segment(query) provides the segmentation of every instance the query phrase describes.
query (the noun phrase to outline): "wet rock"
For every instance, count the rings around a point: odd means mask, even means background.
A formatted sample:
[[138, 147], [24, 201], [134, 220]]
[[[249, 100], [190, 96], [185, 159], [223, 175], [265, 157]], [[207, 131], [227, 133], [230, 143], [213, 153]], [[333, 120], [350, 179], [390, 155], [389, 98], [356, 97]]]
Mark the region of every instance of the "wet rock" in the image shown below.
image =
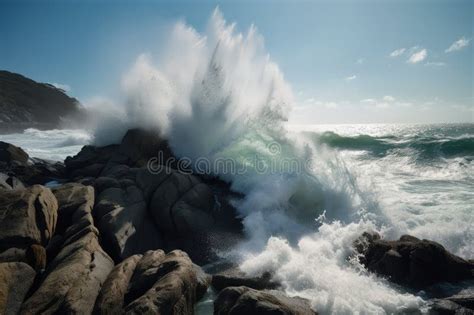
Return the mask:
[[56, 199], [50, 189], [39, 185], [35, 185], [26, 189], [6, 191], [0, 193], [0, 231], [0, 250], [5, 250], [11, 247], [22, 248], [26, 248], [32, 244], [40, 244], [45, 246], [51, 238], [55, 230], [57, 218], [57, 211], [58, 207]]
[[133, 255], [114, 267], [114, 268], [103, 285], [95, 305], [94, 314], [113, 315], [122, 313], [122, 310], [124, 306], [124, 300], [130, 280], [138, 263], [142, 257], [141, 255]]
[[0, 314], [11, 315], [18, 314], [22, 303], [34, 281], [36, 273], [31, 267], [24, 263], [18, 262], [12, 262], [10, 263], [0, 263]]
[[214, 222], [212, 215], [212, 211], [214, 207], [214, 200], [212, 192], [209, 187], [193, 176], [177, 172], [173, 172], [166, 180], [159, 185], [153, 194], [149, 207], [152, 215], [159, 228], [166, 234], [175, 235], [179, 237], [191, 235], [195, 232], [199, 233], [204, 231], [211, 227]]
[[212, 281], [212, 285], [215, 289], [219, 291], [227, 287], [245, 286], [254, 289], [260, 290], [269, 289], [276, 289], [280, 287], [280, 283], [272, 279], [272, 274], [269, 272], [265, 272], [260, 275], [256, 276], [249, 276], [247, 275], [237, 267], [234, 267], [214, 275], [213, 274]]
[[196, 292], [198, 286], [195, 266], [189, 258], [187, 254], [179, 250], [175, 250], [167, 254], [155, 272], [157, 281], [142, 295], [126, 306], [125, 311], [126, 314], [142, 314], [146, 313], [151, 314], [193, 314], [194, 305], [197, 301]]
[[25, 165], [28, 163], [29, 157], [27, 153], [22, 149], [14, 145], [1, 141], [0, 142], [0, 162], [6, 163], [8, 165], [14, 164]]
[[124, 136], [120, 145], [119, 151], [122, 155], [127, 157], [126, 165], [137, 167], [142, 167], [147, 165], [150, 158], [162, 159], [160, 164], [164, 165], [167, 161], [174, 165], [172, 158], [175, 160], [166, 140], [162, 139], [159, 133], [150, 130], [136, 129], [130, 129]]
[[110, 145], [102, 147], [97, 147], [88, 145], [83, 147], [77, 155], [73, 157], [67, 157], [65, 160], [66, 171], [70, 174], [78, 170], [91, 165], [98, 164], [104, 164], [108, 162], [111, 157], [117, 153], [119, 145]]
[[[128, 131], [120, 144], [101, 148], [86, 146], [77, 156], [66, 159], [67, 172], [76, 176], [93, 176], [83, 178], [97, 189], [97, 201], [93, 212], [105, 246], [108, 252], [117, 263], [129, 256], [160, 248], [167, 250], [179, 248], [185, 250], [196, 263], [206, 263], [214, 256], [213, 251], [222, 246], [227, 247], [241, 236], [242, 224], [236, 217], [231, 198], [230, 188], [216, 180], [205, 182], [200, 178], [180, 172], [168, 165], [160, 165], [165, 159], [174, 159], [166, 141], [162, 140], [156, 133], [137, 129]], [[84, 172], [84, 168], [95, 165], [105, 165], [98, 176], [93, 172]], [[154, 168], [148, 168], [147, 161], [151, 158], [157, 158]]]
[[474, 264], [450, 253], [441, 245], [435, 242], [427, 240], [420, 240], [411, 236], [403, 236], [397, 241], [388, 241], [379, 239], [375, 239], [369, 242], [367, 249], [362, 251], [362, 261], [368, 270], [387, 277], [393, 282], [412, 287], [417, 288], [425, 287], [440, 282], [453, 282], [462, 280], [473, 279]]
[[164, 245], [162, 239], [161, 234], [149, 213], [147, 203], [142, 192], [137, 186], [133, 185], [128, 186], [127, 182], [120, 182], [122, 186], [119, 188], [113, 187], [106, 189], [98, 195], [96, 204], [94, 210], [95, 215], [98, 221], [98, 226], [101, 232], [108, 251], [116, 261], [120, 261], [128, 256], [144, 252], [151, 249], [160, 248]]
[[278, 314], [313, 315], [317, 313], [311, 309], [308, 301], [297, 297], [291, 298], [278, 291], [259, 291], [243, 286], [238, 287], [229, 287], [222, 290], [218, 296], [214, 303], [214, 315], [233, 315], [244, 314], [251, 315]]

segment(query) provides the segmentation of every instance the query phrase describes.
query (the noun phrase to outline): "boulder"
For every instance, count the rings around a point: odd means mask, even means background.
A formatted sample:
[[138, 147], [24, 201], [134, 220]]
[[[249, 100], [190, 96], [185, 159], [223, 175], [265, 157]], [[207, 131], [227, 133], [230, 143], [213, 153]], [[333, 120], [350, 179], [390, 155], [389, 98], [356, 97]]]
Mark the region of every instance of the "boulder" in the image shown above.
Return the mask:
[[108, 256], [101, 248], [97, 240], [97, 236], [94, 232], [90, 232], [85, 235], [76, 241], [64, 246], [58, 255], [50, 264], [45, 272], [44, 278], [39, 287], [27, 301], [22, 306], [22, 314], [35, 314], [39, 313], [46, 314], [90, 314], [93, 309], [95, 301], [101, 287], [114, 265], [112, 260]]
[[415, 288], [422, 288], [440, 282], [451, 282], [472, 279], [474, 275], [474, 263], [465, 260], [448, 252], [443, 246], [435, 242], [427, 240], [420, 240], [412, 236], [404, 235], [397, 241], [388, 241], [376, 238], [368, 240], [366, 248], [361, 251], [361, 262], [366, 266], [368, 270], [388, 278], [393, 282]]
[[128, 181], [120, 181], [121, 188], [113, 187], [104, 190], [98, 195], [96, 204], [94, 209], [94, 213], [98, 221], [98, 225], [109, 253], [116, 261], [120, 261], [125, 258], [132, 255], [142, 253], [149, 250], [163, 247], [163, 242], [161, 234], [148, 211], [147, 203], [144, 197], [141, 189], [134, 185], [129, 185]]
[[164, 260], [165, 260], [166, 256], [165, 252], [159, 249], [153, 251], [151, 250], [146, 252], [136, 266], [135, 271], [132, 277], [128, 286], [128, 290], [125, 299], [127, 304], [132, 301], [146, 293], [158, 280], [160, 276], [158, 270]]
[[120, 154], [127, 157], [127, 161], [126, 164], [130, 166], [140, 167], [147, 166], [150, 158], [163, 159], [158, 163], [165, 166], [167, 161], [171, 165], [175, 165], [176, 160], [166, 140], [162, 139], [159, 133], [152, 130], [136, 129], [129, 129], [123, 138], [119, 150]]
[[[101, 148], [90, 146], [85, 146], [77, 156], [67, 158], [65, 162], [68, 174], [84, 183], [89, 183], [96, 188], [97, 198], [93, 213], [107, 251], [117, 263], [132, 255], [160, 248], [167, 251], [178, 248], [185, 250], [196, 263], [205, 263], [211, 260], [215, 251], [222, 247], [227, 247], [241, 237], [242, 227], [241, 221], [236, 218], [236, 210], [231, 204], [236, 195], [231, 193], [229, 186], [215, 179], [209, 179], [209, 183], [203, 179], [178, 171], [171, 165], [159, 165], [165, 160], [175, 159], [166, 141], [162, 140], [156, 132], [133, 129], [127, 132], [120, 145], [113, 145]], [[146, 167], [150, 158], [158, 158], [157, 164], [152, 168]]]
[[94, 200], [93, 187], [76, 184], [67, 184], [54, 189], [59, 205], [59, 220], [61, 224], [60, 232], [63, 233], [60, 251], [48, 265], [44, 273], [37, 289], [22, 306], [20, 314], [88, 314], [92, 313], [96, 299], [102, 286], [114, 266], [112, 259], [103, 251], [98, 240], [98, 231], [94, 226], [91, 211]]
[[79, 228], [85, 225], [93, 225], [92, 210], [95, 200], [95, 195], [93, 187], [75, 183], [69, 183], [54, 188], [52, 191], [58, 201], [58, 220], [56, 234], [60, 235], [64, 235], [67, 229], [72, 227]]
[[73, 157], [66, 157], [65, 162], [66, 171], [70, 174], [83, 168], [92, 165], [96, 164], [100, 164], [104, 165], [117, 153], [119, 145], [110, 145], [102, 147], [97, 147], [88, 145], [83, 147], [77, 155]]
[[232, 287], [243, 286], [248, 287], [254, 289], [260, 290], [269, 289], [267, 290], [277, 289], [281, 286], [279, 282], [273, 280], [272, 278], [273, 274], [269, 272], [265, 272], [260, 275], [256, 276], [249, 276], [247, 275], [237, 267], [231, 268], [213, 275], [212, 278], [212, 285], [215, 289], [219, 291], [227, 287]]
[[1, 141], [0, 142], [0, 162], [6, 163], [7, 165], [16, 164], [21, 165], [25, 165], [28, 163], [29, 157], [27, 153], [22, 149], [14, 145]]
[[[156, 281], [151, 288], [140, 288], [140, 291], [145, 292], [144, 294], [134, 300], [125, 307], [125, 314], [172, 314], [176, 315], [185, 314], [192, 314], [197, 300], [197, 289], [202, 291], [202, 287], [198, 289], [198, 277], [196, 273], [196, 267], [189, 258], [187, 254], [179, 250], [175, 250], [167, 254], [161, 262], [156, 270], [153, 271], [153, 276], [147, 274], [147, 277], [154, 277]], [[142, 283], [148, 284], [148, 280]]]
[[0, 250], [5, 250], [11, 247], [22, 248], [26, 248], [32, 244], [39, 244], [46, 246], [51, 238], [55, 230], [57, 218], [57, 211], [58, 207], [56, 199], [50, 189], [39, 185], [35, 185], [26, 189], [19, 190], [3, 191], [0, 194], [0, 232]]
[[4, 173], [0, 173], [0, 189], [12, 190], [13, 189], [20, 189], [25, 188], [24, 184], [19, 179], [14, 176], [11, 176]]
[[192, 314], [196, 301], [206, 292], [210, 282], [210, 277], [202, 271], [200, 267], [192, 263], [187, 254], [178, 250], [173, 251], [167, 254], [160, 249], [152, 251], [147, 251], [143, 256], [139, 255], [131, 256], [116, 266], [110, 274], [103, 286], [95, 305], [94, 314]]
[[114, 268], [103, 285], [95, 305], [94, 314], [110, 315], [121, 314], [124, 306], [124, 300], [130, 280], [138, 263], [142, 257], [141, 255], [133, 255], [124, 260], [123, 262], [115, 266]]
[[7, 249], [0, 253], [0, 262], [26, 262], [26, 249], [24, 248], [18, 248], [12, 247]]
[[214, 198], [211, 189], [196, 177], [174, 171], [155, 190], [151, 199], [149, 206], [150, 211], [157, 225], [164, 234], [182, 237], [196, 233], [204, 232], [212, 226], [214, 222], [212, 214], [214, 207]]
[[35, 271], [31, 267], [24, 263], [20, 262], [13, 262], [9, 263], [0, 263], [0, 314], [11, 315], [18, 314], [20, 307], [33, 283], [36, 275]]
[[222, 290], [217, 297], [214, 303], [214, 315], [238, 315], [242, 314], [251, 315], [262, 315], [269, 314], [274, 315], [278, 314], [285, 315], [313, 315], [318, 313], [312, 310], [308, 301], [298, 297], [291, 298], [278, 291], [259, 291], [243, 286], [239, 287], [228, 287]]

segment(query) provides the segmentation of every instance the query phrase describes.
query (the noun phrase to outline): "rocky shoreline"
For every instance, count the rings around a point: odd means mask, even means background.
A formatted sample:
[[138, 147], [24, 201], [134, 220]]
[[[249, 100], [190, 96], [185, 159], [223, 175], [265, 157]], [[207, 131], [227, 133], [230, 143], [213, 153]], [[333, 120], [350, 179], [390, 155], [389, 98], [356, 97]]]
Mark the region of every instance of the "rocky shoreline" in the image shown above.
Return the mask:
[[[308, 301], [301, 298], [285, 296], [280, 285], [269, 272], [256, 277], [249, 277], [233, 265], [206, 272], [200, 267], [218, 260], [216, 252], [230, 248], [244, 238], [242, 224], [232, 204], [242, 196], [232, 191], [229, 185], [219, 179], [193, 175], [176, 170], [175, 165], [159, 165], [151, 172], [146, 163], [160, 152], [166, 159], [174, 156], [166, 141], [153, 132], [134, 129], [128, 131], [120, 144], [101, 147], [85, 146], [76, 156], [67, 158], [64, 163], [56, 163], [30, 158], [22, 149], [0, 141], [0, 310], [0, 314], [193, 314], [195, 306], [210, 287], [219, 292], [214, 304], [214, 314], [317, 314]], [[398, 285], [415, 290], [428, 290], [434, 285], [445, 282], [474, 281], [474, 263], [451, 254], [438, 243], [405, 235], [396, 241], [383, 240], [378, 234], [367, 232], [354, 242], [354, 253], [366, 269]], [[430, 314], [474, 314], [474, 291], [463, 291], [449, 297], [441, 296], [430, 301]]]

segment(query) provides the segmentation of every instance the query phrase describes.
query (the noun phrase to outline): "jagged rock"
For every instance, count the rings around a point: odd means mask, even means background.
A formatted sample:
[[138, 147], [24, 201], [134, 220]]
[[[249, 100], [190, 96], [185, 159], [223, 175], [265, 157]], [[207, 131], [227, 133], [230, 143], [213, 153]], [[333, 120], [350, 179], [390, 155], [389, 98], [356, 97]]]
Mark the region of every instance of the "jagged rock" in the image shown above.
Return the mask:
[[128, 291], [125, 299], [127, 303], [132, 301], [144, 294], [150, 288], [155, 284], [159, 277], [158, 269], [166, 257], [165, 251], [159, 249], [152, 251], [147, 251], [137, 265], [134, 273], [131, 279], [128, 287]]
[[14, 176], [12, 176], [2, 173], [0, 173], [0, 189], [12, 190], [13, 189], [21, 189], [25, 187], [23, 183], [19, 179]]
[[105, 164], [109, 161], [111, 157], [117, 153], [119, 145], [110, 145], [102, 147], [97, 147], [88, 145], [83, 147], [79, 153], [73, 157], [67, 157], [65, 160], [66, 171], [70, 174], [75, 171], [77, 171], [85, 167], [96, 164]]
[[3, 191], [0, 194], [0, 250], [4, 250], [12, 247], [21, 248], [25, 248], [32, 244], [40, 244], [45, 246], [51, 238], [55, 230], [57, 218], [57, 211], [58, 207], [56, 199], [50, 189], [39, 185], [35, 185], [26, 189], [19, 190]]
[[163, 247], [163, 243], [161, 235], [147, 209], [147, 203], [141, 190], [137, 187], [133, 185], [127, 186], [127, 182], [120, 181], [124, 187], [118, 188], [113, 187], [106, 189], [99, 194], [97, 198], [97, 203], [94, 209], [95, 215], [98, 221], [98, 225], [109, 253], [117, 261], [137, 253], [142, 253], [148, 250]]
[[365, 250], [362, 251], [362, 257], [361, 262], [366, 266], [368, 270], [387, 277], [393, 282], [417, 288], [424, 287], [435, 283], [447, 281], [452, 282], [466, 279], [472, 279], [474, 275], [474, 263], [465, 260], [448, 252], [443, 246], [435, 242], [427, 240], [420, 240], [412, 236], [403, 236], [397, 241], [388, 241], [375, 238], [369, 241]]
[[81, 227], [84, 225], [93, 225], [92, 210], [95, 200], [95, 195], [93, 187], [75, 183], [69, 183], [57, 187], [52, 190], [58, 202], [58, 221], [56, 234], [63, 235], [65, 234], [67, 229], [73, 227]]
[[0, 142], [0, 162], [6, 163], [8, 165], [14, 164], [15, 163], [21, 165], [25, 165], [28, 163], [29, 157], [27, 153], [22, 149], [14, 145], [1, 141]]
[[[125, 307], [125, 314], [172, 314], [176, 315], [193, 314], [194, 305], [197, 300], [196, 296], [198, 287], [198, 277], [196, 273], [196, 267], [189, 258], [187, 254], [179, 250], [175, 250], [167, 254], [161, 262], [155, 271], [154, 263], [152, 269], [155, 275], [151, 275], [147, 274], [147, 278], [154, 277], [156, 281], [151, 288], [142, 288], [138, 291], [146, 292]], [[148, 284], [148, 281], [143, 282]]]
[[95, 305], [94, 314], [109, 315], [121, 314], [124, 306], [124, 300], [130, 280], [138, 263], [142, 257], [141, 255], [133, 255], [126, 259], [121, 263], [114, 267], [114, 268], [103, 285]]
[[35, 314], [39, 313], [46, 314], [69, 314], [73, 313], [78, 314], [90, 314], [93, 309], [95, 301], [101, 287], [114, 265], [113, 262], [101, 248], [99, 244], [95, 233], [90, 232], [76, 241], [65, 246], [47, 268], [44, 278], [40, 286], [27, 301], [23, 304], [21, 314]]
[[18, 314], [22, 303], [34, 281], [36, 274], [32, 268], [26, 264], [21, 262], [13, 262], [9, 263], [0, 263], [0, 314], [9, 315], [13, 315]]
[[212, 285], [215, 289], [219, 291], [227, 287], [232, 287], [243, 286], [259, 290], [270, 289], [276, 289], [280, 287], [280, 283], [277, 282], [272, 279], [272, 274], [269, 272], [265, 272], [258, 276], [249, 276], [247, 275], [237, 267], [234, 267], [227, 270], [221, 272], [212, 276]]
[[297, 297], [291, 298], [278, 291], [259, 291], [243, 286], [238, 287], [229, 287], [222, 290], [218, 296], [214, 303], [214, 315], [238, 315], [242, 314], [251, 315], [255, 314], [258, 315], [270, 314], [274, 315], [278, 314], [285, 315], [295, 314], [293, 315], [313, 315], [317, 313], [311, 309], [308, 301]]
[[98, 241], [98, 230], [94, 227], [91, 209], [94, 202], [94, 193], [92, 188], [78, 184], [68, 184], [54, 189], [59, 205], [59, 219], [61, 223], [62, 241], [62, 247], [58, 254], [48, 265], [37, 290], [32, 295], [22, 306], [21, 314], [90, 314], [93, 310], [96, 299], [102, 286], [114, 265], [113, 261], [103, 250]]
[[[97, 193], [97, 202], [93, 212], [104, 243], [109, 253], [117, 263], [128, 256], [160, 248], [171, 250], [177, 248], [184, 249], [198, 264], [209, 261], [213, 251], [221, 246], [227, 246], [239, 237], [242, 230], [241, 220], [236, 219], [235, 210], [231, 205], [231, 198], [235, 197], [227, 186], [214, 183], [210, 185], [197, 177], [179, 172], [171, 167], [157, 164], [153, 169], [147, 167], [146, 162], [151, 158], [174, 159], [166, 141], [153, 132], [134, 129], [128, 131], [121, 144], [98, 148], [86, 145], [77, 156], [66, 159], [67, 172], [75, 177], [88, 176], [81, 179], [95, 186]], [[88, 167], [99, 169], [99, 165], [105, 165], [97, 176]]]
[[210, 228], [214, 222], [212, 215], [214, 207], [214, 200], [212, 192], [210, 188], [195, 177], [191, 175], [182, 174], [178, 172], [173, 172], [154, 192], [149, 206], [153, 217], [159, 228], [165, 233], [182, 237], [187, 235], [191, 235], [195, 232], [203, 232]]
[[204, 273], [200, 267], [192, 263], [187, 254], [178, 250], [165, 254], [163, 250], [146, 251], [143, 256], [135, 255], [126, 259], [115, 267], [104, 284], [95, 305], [94, 314], [192, 314], [195, 302], [206, 292], [210, 282], [210, 276]]
[[119, 152], [128, 158], [127, 165], [138, 167], [142, 167], [147, 165], [150, 158], [154, 157], [163, 160], [159, 163], [164, 165], [167, 161], [171, 163], [171, 165], [175, 165], [171, 158], [175, 160], [167, 142], [160, 137], [159, 133], [151, 130], [135, 129], [130, 129], [124, 136], [120, 145]]
[[29, 185], [40, 184], [44, 184], [52, 180], [57, 180], [63, 178], [64, 173], [62, 163], [48, 161], [36, 158], [30, 158], [27, 153], [20, 148], [4, 142], [0, 142], [0, 188], [7, 189], [16, 189], [23, 188], [25, 183]]

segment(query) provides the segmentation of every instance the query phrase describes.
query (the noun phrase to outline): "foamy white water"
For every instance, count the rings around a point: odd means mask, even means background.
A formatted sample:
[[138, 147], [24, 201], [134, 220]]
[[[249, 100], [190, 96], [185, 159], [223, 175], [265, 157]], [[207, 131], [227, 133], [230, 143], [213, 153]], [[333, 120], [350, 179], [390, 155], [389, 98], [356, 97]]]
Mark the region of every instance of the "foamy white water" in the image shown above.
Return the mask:
[[31, 128], [19, 133], [0, 135], [0, 141], [11, 143], [22, 148], [32, 157], [55, 161], [63, 161], [68, 156], [74, 156], [80, 151], [83, 146], [89, 144], [92, 139], [92, 135], [86, 131], [77, 129], [71, 129], [39, 130]]

